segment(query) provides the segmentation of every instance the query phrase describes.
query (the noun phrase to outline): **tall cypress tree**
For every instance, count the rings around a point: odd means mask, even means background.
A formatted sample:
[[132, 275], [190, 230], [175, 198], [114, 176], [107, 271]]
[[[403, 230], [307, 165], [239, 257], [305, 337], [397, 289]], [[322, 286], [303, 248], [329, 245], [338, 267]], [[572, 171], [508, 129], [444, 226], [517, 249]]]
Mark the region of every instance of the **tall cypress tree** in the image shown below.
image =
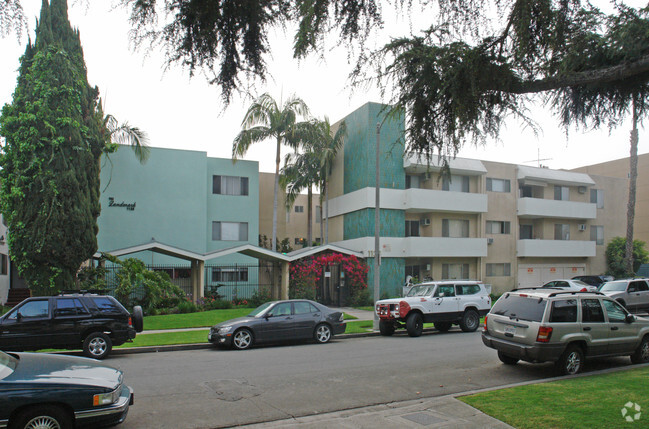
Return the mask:
[[11, 256], [21, 275], [37, 293], [54, 293], [61, 289], [71, 287], [81, 264], [97, 251], [97, 218], [100, 212], [99, 197], [99, 157], [110, 148], [110, 134], [106, 128], [98, 98], [98, 90], [89, 85], [78, 31], [71, 27], [68, 17], [67, 0], [43, 0], [34, 43], [29, 42], [21, 62], [17, 84], [12, 103], [4, 106], [0, 118], [0, 134], [7, 139], [0, 155], [0, 207], [9, 228], [8, 239]]

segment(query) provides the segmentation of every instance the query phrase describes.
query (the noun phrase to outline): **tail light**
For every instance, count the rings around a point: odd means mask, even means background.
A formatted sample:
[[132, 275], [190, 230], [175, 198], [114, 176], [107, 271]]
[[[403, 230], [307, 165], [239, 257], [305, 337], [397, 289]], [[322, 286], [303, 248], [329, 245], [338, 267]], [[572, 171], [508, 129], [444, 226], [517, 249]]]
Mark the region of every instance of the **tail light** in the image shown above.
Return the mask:
[[581, 292], [587, 292], [588, 291], [587, 288], [583, 288], [582, 287]]
[[550, 341], [551, 336], [553, 329], [552, 327], [545, 327], [541, 326], [539, 328], [536, 341], [539, 342], [546, 343]]
[[485, 316], [484, 319], [484, 327], [483, 327], [485, 332], [488, 332], [487, 322], [488, 316]]
[[131, 327], [133, 327], [132, 319], [133, 318], [129, 316], [128, 321], [128, 325]]

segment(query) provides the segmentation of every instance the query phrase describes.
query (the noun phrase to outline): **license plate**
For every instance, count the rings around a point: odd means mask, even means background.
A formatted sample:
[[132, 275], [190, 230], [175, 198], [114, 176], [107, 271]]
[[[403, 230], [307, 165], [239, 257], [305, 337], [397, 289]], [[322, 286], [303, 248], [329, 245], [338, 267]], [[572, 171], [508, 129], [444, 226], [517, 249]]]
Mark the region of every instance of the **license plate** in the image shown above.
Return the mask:
[[505, 325], [504, 329], [504, 333], [507, 335], [508, 334], [513, 336], [516, 332], [516, 327], [511, 325]]

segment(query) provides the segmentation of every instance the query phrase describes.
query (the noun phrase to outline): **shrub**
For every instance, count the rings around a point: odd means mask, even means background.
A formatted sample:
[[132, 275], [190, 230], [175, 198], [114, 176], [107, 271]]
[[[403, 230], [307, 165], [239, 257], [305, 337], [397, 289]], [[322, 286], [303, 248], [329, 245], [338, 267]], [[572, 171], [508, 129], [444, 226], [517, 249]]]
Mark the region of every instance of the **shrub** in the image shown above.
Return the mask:
[[177, 307], [178, 311], [180, 314], [193, 313], [198, 311], [198, 309], [197, 305], [190, 301], [186, 300], [180, 302]]
[[372, 306], [373, 302], [368, 289], [360, 289], [353, 292], [349, 297], [349, 306], [355, 307]]
[[253, 295], [248, 301], [249, 306], [255, 308], [267, 302], [272, 300], [272, 295], [271, 297], [270, 289], [266, 287], [260, 287]]

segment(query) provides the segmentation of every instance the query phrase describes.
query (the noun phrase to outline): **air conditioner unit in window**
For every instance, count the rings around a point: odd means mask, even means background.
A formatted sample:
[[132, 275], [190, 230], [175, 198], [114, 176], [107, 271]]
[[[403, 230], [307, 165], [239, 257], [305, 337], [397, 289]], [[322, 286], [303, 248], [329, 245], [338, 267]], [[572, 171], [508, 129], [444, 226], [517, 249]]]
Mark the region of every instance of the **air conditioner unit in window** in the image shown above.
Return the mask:
[[586, 229], [586, 224], [579, 224], [578, 227], [579, 231], [585, 231]]
[[424, 218], [420, 220], [420, 225], [426, 226], [430, 226], [431, 224], [431, 219], [429, 218]]
[[487, 243], [488, 245], [493, 244], [494, 240], [493, 238], [487, 238]]
[[579, 186], [578, 189], [578, 193], [583, 194], [585, 194], [587, 190], [586, 186]]

